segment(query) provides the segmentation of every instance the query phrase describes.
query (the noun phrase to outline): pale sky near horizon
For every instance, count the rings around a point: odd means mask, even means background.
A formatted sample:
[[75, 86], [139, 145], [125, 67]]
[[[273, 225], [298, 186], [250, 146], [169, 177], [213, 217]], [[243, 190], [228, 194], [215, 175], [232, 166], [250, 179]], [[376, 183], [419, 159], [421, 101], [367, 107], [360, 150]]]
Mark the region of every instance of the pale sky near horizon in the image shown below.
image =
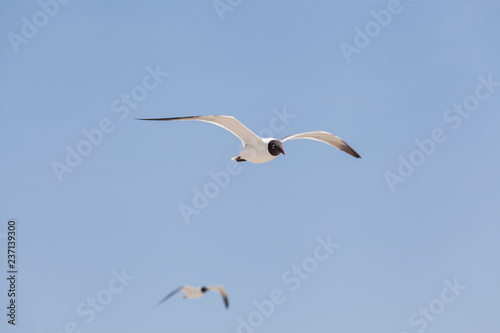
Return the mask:
[[[16, 220], [16, 327], [7, 322], [8, 280], [0, 281], [0, 332], [355, 332], [498, 332], [500, 304], [500, 195], [499, 158], [500, 86], [499, 3], [492, 1], [314, 1], [218, 1], [219, 14], [213, 0], [184, 2], [76, 1], [43, 0], [22, 2], [0, 1], [0, 136], [0, 269], [7, 278], [7, 221]], [[341, 137], [363, 157], [359, 160], [325, 144], [307, 140], [286, 141], [285, 155], [265, 164], [237, 163], [229, 159], [239, 153], [240, 140], [217, 126], [199, 122], [143, 122], [133, 119], [206, 114], [231, 114], [256, 133], [280, 138], [294, 133], [323, 130]], [[230, 309], [225, 309], [219, 295], [211, 292], [199, 300], [183, 300], [179, 294], [155, 308], [160, 298], [181, 285], [224, 285], [229, 295]]]

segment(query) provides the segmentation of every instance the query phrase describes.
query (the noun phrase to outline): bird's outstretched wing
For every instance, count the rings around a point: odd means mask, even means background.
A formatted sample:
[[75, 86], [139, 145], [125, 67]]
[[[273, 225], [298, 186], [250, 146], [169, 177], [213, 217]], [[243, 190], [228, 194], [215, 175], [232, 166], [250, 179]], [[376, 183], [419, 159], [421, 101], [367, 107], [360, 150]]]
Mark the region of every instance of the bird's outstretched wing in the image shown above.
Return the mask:
[[330, 133], [322, 131], [316, 131], [314, 132], [309, 132], [296, 134], [285, 137], [281, 139], [282, 143], [288, 140], [299, 139], [309, 139], [326, 143], [343, 151], [357, 158], [362, 158], [353, 148], [351, 148], [348, 144], [338, 137]]
[[139, 120], [160, 121], [188, 120], [196, 120], [210, 123], [221, 127], [232, 133], [236, 136], [242, 141], [243, 145], [245, 145], [256, 140], [260, 140], [260, 138], [235, 118], [231, 116], [219, 115], [207, 115], [205, 116], [189, 116], [185, 117], [163, 118], [141, 119], [135, 118]]
[[178, 288], [173, 291], [167, 295], [157, 303], [157, 306], [163, 303], [167, 300], [172, 296], [184, 288], [184, 286], [182, 286]]
[[226, 291], [225, 290], [222, 286], [208, 286], [207, 289], [212, 291], [216, 291], [220, 293], [222, 297], [226, 308], [230, 307], [229, 306], [229, 303]]

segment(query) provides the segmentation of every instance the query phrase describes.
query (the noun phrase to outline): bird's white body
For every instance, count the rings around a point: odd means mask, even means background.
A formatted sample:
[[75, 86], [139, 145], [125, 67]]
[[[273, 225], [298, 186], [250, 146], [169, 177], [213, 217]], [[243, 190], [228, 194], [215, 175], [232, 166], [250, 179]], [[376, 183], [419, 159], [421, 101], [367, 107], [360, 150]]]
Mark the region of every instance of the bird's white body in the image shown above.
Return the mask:
[[243, 147], [243, 148], [239, 155], [232, 158], [232, 159], [237, 161], [238, 157], [252, 163], [264, 163], [272, 160], [277, 157], [270, 154], [268, 149], [268, 145], [271, 140], [277, 140], [273, 138], [259, 138], [259, 140], [254, 140]]
[[184, 293], [183, 297], [185, 298], [194, 299], [202, 297], [204, 294], [204, 292], [202, 292], [201, 287], [195, 287], [185, 286], [181, 289]]

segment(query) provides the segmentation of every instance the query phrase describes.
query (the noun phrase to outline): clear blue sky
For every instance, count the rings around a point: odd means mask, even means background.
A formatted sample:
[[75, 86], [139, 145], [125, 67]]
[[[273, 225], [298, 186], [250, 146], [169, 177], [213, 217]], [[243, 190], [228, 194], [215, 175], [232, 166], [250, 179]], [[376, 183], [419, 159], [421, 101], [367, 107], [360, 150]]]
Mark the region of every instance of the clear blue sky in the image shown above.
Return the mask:
[[[6, 274], [7, 220], [16, 218], [18, 231], [17, 317], [15, 329], [6, 322], [8, 280], [0, 282], [1, 332], [343, 332], [498, 332], [500, 304], [500, 197], [499, 158], [500, 88], [499, 2], [491, 1], [313, 1], [219, 1], [219, 15], [211, 1], [75, 1], [60, 5], [44, 0], [47, 15], [37, 1], [0, 2], [0, 112], [0, 254], [2, 277]], [[134, 117], [163, 117], [205, 114], [232, 114], [255, 132], [272, 130], [275, 137], [320, 129], [340, 136], [364, 157], [358, 160], [325, 144], [304, 140], [285, 142], [286, 155], [261, 165], [229, 161], [238, 153], [238, 139], [218, 127], [196, 122], [161, 123], [139, 122]], [[169, 291], [181, 285], [224, 284], [229, 294], [230, 308], [225, 310], [219, 296], [212, 293], [199, 300], [184, 300], [178, 295], [156, 309], [155, 304]], [[210, 172], [218, 174], [230, 167], [229, 184], [215, 185]], [[188, 205], [198, 212], [185, 219], [179, 209]], [[194, 193], [207, 190], [212, 197], [203, 202]], [[270, 315], [271, 293], [278, 302]], [[320, 247], [329, 239], [336, 247]], [[67, 151], [87, 154], [79, 159]], [[286, 111], [290, 118], [275, 118]]]

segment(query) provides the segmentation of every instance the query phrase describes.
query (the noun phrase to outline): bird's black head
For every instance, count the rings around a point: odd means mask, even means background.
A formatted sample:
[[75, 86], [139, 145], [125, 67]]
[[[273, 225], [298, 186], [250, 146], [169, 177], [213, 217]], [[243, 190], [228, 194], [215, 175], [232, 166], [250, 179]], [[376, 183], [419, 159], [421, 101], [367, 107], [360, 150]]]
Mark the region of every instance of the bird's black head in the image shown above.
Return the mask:
[[284, 156], [285, 154], [285, 153], [283, 149], [283, 143], [278, 140], [271, 140], [268, 144], [268, 149], [269, 153], [273, 156], [277, 156], [282, 153]]
[[209, 290], [204, 286], [201, 287], [201, 292], [205, 293], [206, 292]]

